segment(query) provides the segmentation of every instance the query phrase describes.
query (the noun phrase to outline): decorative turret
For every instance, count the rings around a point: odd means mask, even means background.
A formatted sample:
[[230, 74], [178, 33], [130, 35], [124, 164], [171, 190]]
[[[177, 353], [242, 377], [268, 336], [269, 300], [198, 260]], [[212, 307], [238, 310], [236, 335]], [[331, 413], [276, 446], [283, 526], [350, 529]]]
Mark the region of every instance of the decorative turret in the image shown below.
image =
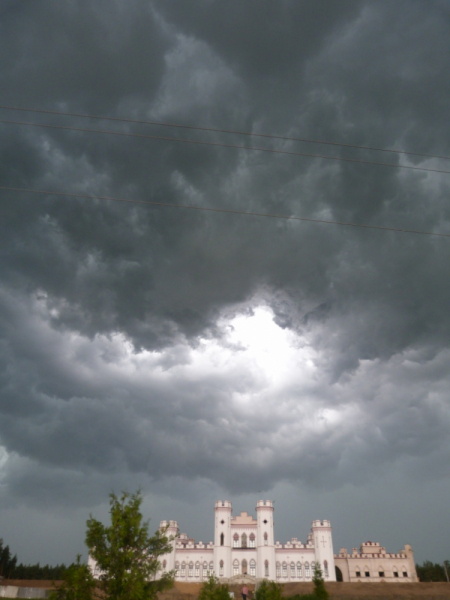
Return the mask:
[[256, 541], [257, 549], [257, 578], [275, 579], [275, 573], [273, 572], [275, 568], [274, 528], [273, 515], [274, 510], [272, 501], [265, 501], [259, 500], [256, 505], [257, 521], [257, 537]]
[[229, 578], [231, 575], [231, 520], [232, 506], [231, 501], [217, 501], [215, 504], [215, 519], [214, 542], [215, 551], [214, 552], [214, 571], [216, 576]]
[[159, 531], [164, 532], [166, 537], [168, 538], [171, 545], [172, 549], [170, 553], [164, 555], [161, 561], [160, 561], [163, 568], [162, 570], [167, 572], [173, 570], [175, 565], [175, 556], [176, 538], [178, 534], [178, 525], [177, 521], [172, 520], [168, 521], [164, 520], [160, 522]]
[[313, 520], [311, 532], [313, 544], [314, 544], [316, 561], [318, 561], [322, 570], [325, 581], [336, 581], [334, 558], [332, 539], [332, 530], [330, 521], [326, 520]]

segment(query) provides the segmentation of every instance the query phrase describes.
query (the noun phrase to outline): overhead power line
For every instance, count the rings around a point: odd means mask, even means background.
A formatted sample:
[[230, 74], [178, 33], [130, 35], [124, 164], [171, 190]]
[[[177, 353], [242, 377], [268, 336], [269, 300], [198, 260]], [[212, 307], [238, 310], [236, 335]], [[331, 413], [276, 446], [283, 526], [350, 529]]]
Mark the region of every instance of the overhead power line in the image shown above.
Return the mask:
[[0, 186], [0, 190], [15, 192], [55, 196], [62, 196], [94, 200], [103, 200], [154, 206], [193, 210], [211, 212], [278, 219], [289, 221], [298, 221], [345, 226], [394, 232], [399, 233], [407, 233], [450, 238], [450, 234], [440, 233], [418, 230], [380, 226], [340, 221], [328, 220], [285, 215], [278, 214], [264, 213], [209, 207], [150, 201], [87, 194], [23, 188]]
[[30, 108], [0, 105], [0, 109], [64, 116], [105, 120], [127, 123], [142, 124], [154, 126], [161, 126], [211, 132], [248, 136], [280, 140], [300, 142], [334, 146], [391, 153], [407, 155], [420, 157], [450, 160], [450, 156], [421, 153], [395, 149], [391, 149], [329, 141], [311, 139], [260, 133], [246, 131], [187, 125], [167, 122], [134, 119], [128, 118], [106, 116], [69, 112]]
[[295, 156], [308, 157], [370, 165], [399, 168], [411, 170], [430, 172], [450, 174], [449, 170], [438, 169], [380, 162], [352, 158], [331, 156], [274, 149], [258, 147], [254, 147], [223, 143], [162, 136], [124, 132], [68, 126], [21, 121], [11, 120], [0, 120], [0, 123], [21, 125], [26, 126], [82, 132], [114, 135], [144, 139], [159, 140], [211, 146], [279, 154]]

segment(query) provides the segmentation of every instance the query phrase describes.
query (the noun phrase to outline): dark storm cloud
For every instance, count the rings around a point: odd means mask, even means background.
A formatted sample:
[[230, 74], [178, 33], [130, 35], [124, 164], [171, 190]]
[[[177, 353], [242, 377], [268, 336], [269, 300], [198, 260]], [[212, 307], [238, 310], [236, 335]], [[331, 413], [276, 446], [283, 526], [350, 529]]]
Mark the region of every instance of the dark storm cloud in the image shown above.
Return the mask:
[[[39, 467], [50, 498], [61, 481], [61, 502], [66, 502], [81, 476], [108, 482], [119, 476], [162, 481], [166, 476], [211, 479], [233, 490], [257, 491], [281, 480], [303, 481], [319, 487], [336, 486], [343, 481], [360, 482], [383, 465], [401, 457], [420, 459], [422, 476], [447, 459], [448, 436], [447, 353], [450, 332], [447, 240], [417, 236], [130, 205], [2, 192], [1, 215], [1, 438], [8, 454], [3, 482], [12, 497], [34, 499]], [[1, 15], [0, 84], [2, 104], [205, 125], [450, 155], [446, 100], [448, 96], [449, 14], [444, 3], [327, 2], [199, 2], [193, 7], [183, 2], [4, 3]], [[449, 176], [287, 156], [2, 124], [0, 128], [0, 185], [103, 195], [436, 231], [449, 231]], [[314, 350], [311, 360], [317, 369], [308, 383], [298, 374], [278, 387], [253, 369], [253, 359], [228, 338], [222, 321], [260, 305], [271, 306], [276, 323]], [[447, 169], [445, 162], [335, 148], [320, 153]], [[164, 128], [93, 122], [88, 126], [124, 131], [168, 135]], [[204, 344], [234, 354], [229, 367], [215, 368]], [[243, 144], [239, 136], [179, 132], [171, 135]], [[320, 152], [298, 143], [258, 141], [281, 150]], [[28, 120], [84, 126], [87, 121], [33, 115]]]

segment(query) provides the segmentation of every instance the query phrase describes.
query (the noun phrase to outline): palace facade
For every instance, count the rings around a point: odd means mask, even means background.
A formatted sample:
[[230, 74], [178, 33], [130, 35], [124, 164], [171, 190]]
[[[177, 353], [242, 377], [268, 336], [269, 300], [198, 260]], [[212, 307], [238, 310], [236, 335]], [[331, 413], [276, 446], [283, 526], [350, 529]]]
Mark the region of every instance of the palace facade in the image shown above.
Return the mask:
[[[342, 548], [337, 555], [333, 553], [332, 530], [329, 520], [314, 520], [305, 543], [295, 537], [284, 544], [274, 540], [273, 512], [273, 502], [259, 500], [256, 506], [256, 519], [245, 512], [233, 517], [231, 501], [217, 501], [215, 506], [214, 541], [205, 544], [179, 532], [177, 521], [162, 521], [159, 526], [172, 540], [172, 551], [161, 558], [161, 571], [175, 571], [176, 581], [197, 582], [204, 580], [213, 572], [220, 580], [230, 582], [254, 582], [265, 578], [283, 583], [308, 581], [312, 579], [315, 563], [320, 565], [325, 581], [410, 582], [417, 580], [412, 549], [408, 544], [398, 553], [389, 553], [377, 543], [369, 542], [362, 544], [359, 551], [354, 547], [351, 553]], [[89, 562], [94, 574], [98, 575], [94, 561], [90, 557]]]

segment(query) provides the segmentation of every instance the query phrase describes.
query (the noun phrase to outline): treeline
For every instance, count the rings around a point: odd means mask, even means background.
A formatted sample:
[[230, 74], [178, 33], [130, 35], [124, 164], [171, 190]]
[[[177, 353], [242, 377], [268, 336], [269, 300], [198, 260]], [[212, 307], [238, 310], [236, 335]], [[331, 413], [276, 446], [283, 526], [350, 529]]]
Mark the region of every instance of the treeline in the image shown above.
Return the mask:
[[12, 579], [35, 580], [61, 580], [68, 568], [64, 564], [53, 566], [48, 565], [42, 566], [38, 563], [34, 565], [25, 565], [21, 563], [12, 570], [11, 575], [7, 578]]
[[416, 569], [418, 577], [421, 582], [444, 582], [448, 581], [446, 574], [446, 570], [450, 579], [450, 561], [444, 561], [444, 564], [434, 563], [430, 561], [425, 561], [422, 565], [416, 564]]
[[8, 545], [4, 546], [3, 539], [0, 538], [0, 577], [7, 579], [23, 579], [46, 580], [61, 580], [68, 567], [63, 564], [53, 567], [48, 565], [42, 566], [38, 563], [34, 565], [24, 565], [23, 563], [17, 564], [17, 556], [12, 554]]
[[17, 561], [17, 555], [12, 556], [11, 552], [8, 545], [4, 546], [3, 539], [0, 538], [0, 576], [6, 578], [10, 578], [10, 573], [15, 569]]

